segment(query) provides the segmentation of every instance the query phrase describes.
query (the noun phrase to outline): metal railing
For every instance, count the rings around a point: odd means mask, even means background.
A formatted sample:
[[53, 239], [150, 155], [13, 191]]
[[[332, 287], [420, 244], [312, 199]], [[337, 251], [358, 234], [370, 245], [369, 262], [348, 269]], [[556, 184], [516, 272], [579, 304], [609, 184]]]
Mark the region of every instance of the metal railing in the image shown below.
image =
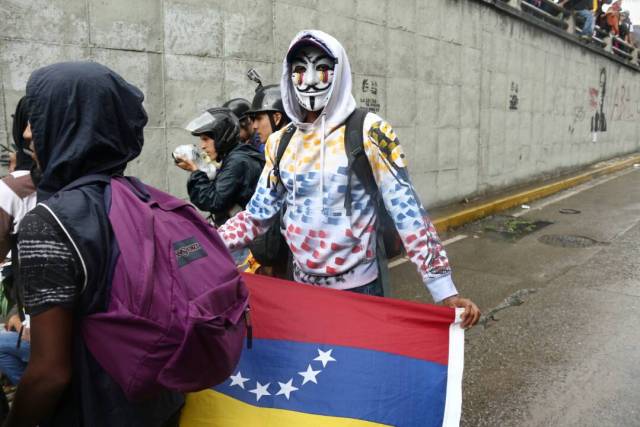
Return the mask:
[[618, 45], [628, 53], [630, 53], [636, 48], [617, 36], [615, 36], [613, 40], [614, 40], [614, 44]]
[[[532, 14], [536, 15], [540, 18], [558, 27], [563, 29], [567, 29], [568, 24], [562, 17], [562, 11], [558, 12], [561, 16], [555, 15], [549, 11], [538, 7], [531, 3], [525, 1], [521, 3], [522, 10], [526, 11]], [[555, 3], [550, 3], [556, 6], [559, 8]]]
[[[545, 22], [568, 32], [577, 38], [577, 33], [581, 32], [581, 27], [576, 24], [575, 15], [571, 12], [557, 4], [551, 0], [499, 0], [522, 12], [532, 15]], [[615, 35], [610, 33], [599, 27], [595, 26], [594, 34], [586, 42], [596, 44], [605, 51], [613, 54], [627, 61], [636, 66], [640, 66], [639, 50], [638, 47], [631, 45]]]

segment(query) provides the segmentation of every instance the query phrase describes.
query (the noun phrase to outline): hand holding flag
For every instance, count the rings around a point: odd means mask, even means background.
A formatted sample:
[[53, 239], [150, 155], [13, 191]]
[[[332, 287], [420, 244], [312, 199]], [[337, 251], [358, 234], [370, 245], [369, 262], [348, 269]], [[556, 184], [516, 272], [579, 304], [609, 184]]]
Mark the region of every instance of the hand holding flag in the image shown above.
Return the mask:
[[[244, 275], [251, 293], [253, 348], [244, 350], [241, 360], [233, 375], [224, 383], [212, 389], [188, 395], [181, 421], [182, 427], [311, 426], [457, 426], [460, 420], [464, 333], [460, 325], [460, 309], [369, 296], [302, 285], [261, 276]], [[465, 299], [460, 298], [450, 303], [467, 307]], [[466, 320], [473, 323], [475, 314]]]

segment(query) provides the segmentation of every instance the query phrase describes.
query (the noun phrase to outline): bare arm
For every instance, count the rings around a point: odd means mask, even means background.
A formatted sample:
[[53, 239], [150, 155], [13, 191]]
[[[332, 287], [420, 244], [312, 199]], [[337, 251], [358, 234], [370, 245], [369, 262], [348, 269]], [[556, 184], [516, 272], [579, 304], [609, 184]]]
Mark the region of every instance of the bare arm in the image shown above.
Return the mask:
[[4, 262], [7, 255], [11, 249], [11, 241], [10, 234], [12, 230], [13, 224], [13, 219], [12, 215], [8, 213], [0, 206], [0, 262]]
[[30, 360], [25, 372], [19, 384], [11, 410], [4, 426], [9, 427], [35, 427], [53, 413], [63, 393], [70, 383], [72, 371], [71, 357], [72, 339], [72, 311], [61, 307], [54, 307], [31, 318], [31, 351]]

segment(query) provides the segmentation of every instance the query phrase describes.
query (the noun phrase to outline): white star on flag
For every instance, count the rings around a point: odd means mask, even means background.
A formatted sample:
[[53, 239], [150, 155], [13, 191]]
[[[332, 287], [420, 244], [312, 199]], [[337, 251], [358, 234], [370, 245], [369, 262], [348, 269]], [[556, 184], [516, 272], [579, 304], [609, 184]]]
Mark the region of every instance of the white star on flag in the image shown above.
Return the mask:
[[285, 395], [285, 396], [288, 401], [290, 397], [290, 393], [299, 389], [295, 387], [292, 385], [293, 379], [292, 378], [286, 383], [284, 383], [278, 382], [279, 386], [280, 384], [280, 389], [276, 395]]
[[255, 394], [256, 396], [256, 401], [259, 401], [263, 396], [268, 395], [266, 396], [272, 395], [267, 390], [270, 385], [270, 383], [263, 385], [258, 382], [257, 383], [256, 388], [252, 390], [250, 390], [250, 392]]
[[244, 383], [250, 380], [247, 378], [242, 377], [240, 370], [236, 375], [230, 376], [230, 377], [232, 381], [230, 385], [230, 387], [236, 385], [237, 385], [243, 389], [245, 389]]
[[312, 382], [317, 384], [316, 376], [321, 372], [321, 370], [315, 371], [312, 369], [311, 365], [308, 365], [308, 367], [307, 371], [303, 372], [299, 372], [299, 373], [304, 379], [302, 385], [306, 384], [308, 382]]
[[324, 369], [325, 366], [326, 368], [327, 363], [331, 361], [336, 361], [336, 359], [331, 356], [332, 350], [333, 349], [331, 349], [327, 351], [326, 352], [319, 349], [318, 350], [319, 356], [314, 359], [316, 361], [321, 361]]

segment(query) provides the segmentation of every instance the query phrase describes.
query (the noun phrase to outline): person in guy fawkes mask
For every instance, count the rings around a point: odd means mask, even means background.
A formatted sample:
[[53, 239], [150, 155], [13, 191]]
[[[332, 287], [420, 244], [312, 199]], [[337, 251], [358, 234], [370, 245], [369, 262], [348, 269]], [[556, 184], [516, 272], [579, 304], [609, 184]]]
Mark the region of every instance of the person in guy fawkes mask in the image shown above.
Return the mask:
[[[350, 65], [345, 50], [335, 38], [321, 31], [305, 30], [295, 36], [283, 61], [281, 84], [283, 107], [292, 124], [271, 135], [266, 144], [266, 163], [256, 192], [244, 212], [240, 212], [218, 230], [229, 249], [239, 248], [265, 231], [275, 219], [282, 206], [286, 203], [282, 232], [293, 254], [294, 278], [297, 282], [382, 296], [382, 279], [376, 253], [376, 231], [378, 216], [374, 195], [369, 194], [356, 176], [352, 176], [345, 147], [345, 123], [356, 109], [356, 102], [351, 93], [352, 86]], [[429, 218], [410, 182], [402, 149], [392, 127], [377, 114], [367, 113], [361, 130], [363, 150], [380, 196], [399, 233], [407, 253], [416, 266], [435, 301], [464, 309], [462, 327], [469, 327], [477, 323], [480, 313], [474, 302], [459, 296], [451, 278], [451, 271], [445, 251]], [[232, 231], [245, 228], [247, 232], [241, 239]], [[286, 141], [284, 152], [279, 144]]]
[[210, 180], [204, 172], [200, 171], [195, 163], [181, 158], [176, 159], [179, 167], [191, 172], [187, 185], [190, 201], [197, 207], [212, 214], [216, 225], [222, 225], [230, 216], [233, 210], [240, 210], [244, 208], [252, 196], [264, 164], [264, 155], [251, 145], [239, 143], [240, 126], [237, 118], [229, 108], [214, 108], [206, 111], [188, 125], [186, 129], [193, 135], [199, 137], [201, 149], [213, 160], [222, 163], [214, 179]]
[[39, 205], [27, 214], [20, 225], [18, 239], [19, 264], [17, 282], [25, 309], [31, 316], [31, 358], [18, 387], [12, 408], [5, 426], [89, 426], [96, 427], [119, 426], [177, 426], [177, 417], [184, 401], [181, 394], [165, 392], [141, 402], [129, 402], [119, 386], [98, 364], [85, 345], [80, 328], [84, 316], [106, 310], [109, 297], [112, 246], [116, 245], [108, 218], [106, 183], [93, 181], [91, 175], [121, 175], [129, 162], [140, 154], [143, 143], [143, 129], [147, 122], [147, 116], [142, 104], [144, 94], [107, 67], [92, 62], [69, 62], [54, 64], [34, 71], [28, 81], [26, 91], [33, 144], [41, 174], [37, 187]]

